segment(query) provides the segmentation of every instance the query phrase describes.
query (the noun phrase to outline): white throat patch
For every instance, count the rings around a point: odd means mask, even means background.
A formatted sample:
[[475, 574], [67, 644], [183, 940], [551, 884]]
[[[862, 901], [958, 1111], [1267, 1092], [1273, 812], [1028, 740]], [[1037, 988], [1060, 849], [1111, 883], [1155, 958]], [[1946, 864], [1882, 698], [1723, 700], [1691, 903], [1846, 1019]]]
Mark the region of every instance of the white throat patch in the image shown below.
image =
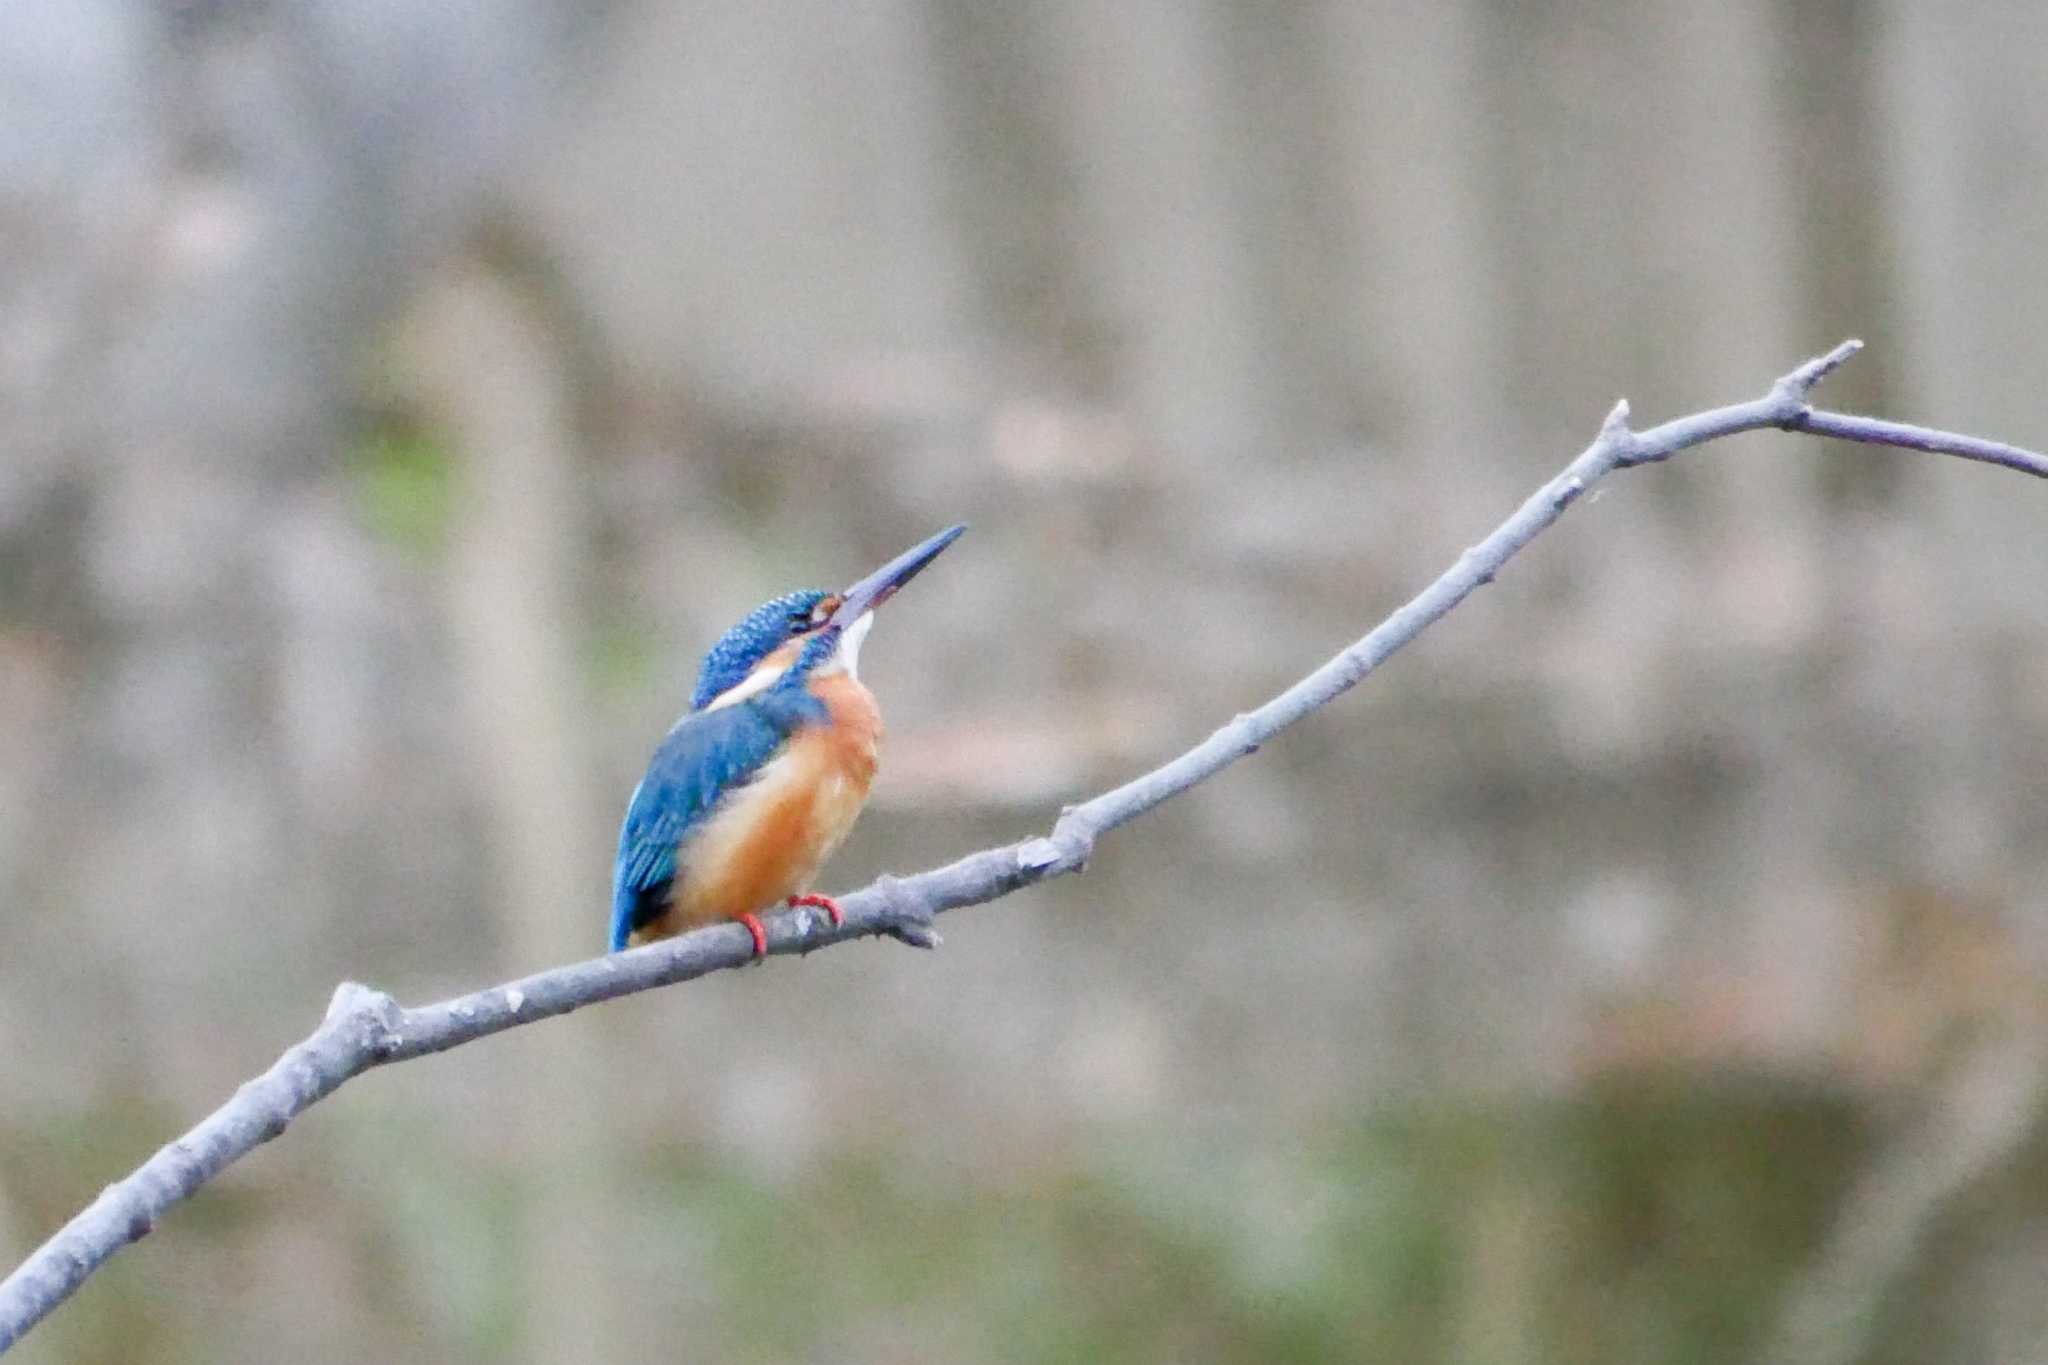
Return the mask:
[[857, 678], [858, 655], [861, 647], [874, 622], [872, 611], [863, 614], [844, 629], [839, 647], [832, 660], [828, 661], [825, 671], [834, 671], [841, 667], [849, 676]]

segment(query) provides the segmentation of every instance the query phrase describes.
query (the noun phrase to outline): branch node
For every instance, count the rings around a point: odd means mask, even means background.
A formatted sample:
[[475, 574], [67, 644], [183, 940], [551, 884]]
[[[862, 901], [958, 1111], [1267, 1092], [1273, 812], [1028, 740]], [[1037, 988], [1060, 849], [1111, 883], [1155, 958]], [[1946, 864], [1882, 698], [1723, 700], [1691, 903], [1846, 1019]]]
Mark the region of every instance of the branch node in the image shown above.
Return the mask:
[[[1637, 437], [1629, 424], [1632, 410], [1626, 397], [1619, 399], [1603, 420], [1595, 445], [1613, 453], [1614, 467], [1627, 468], [1643, 462]], [[1572, 499], [1585, 487], [1581, 479], [1571, 491]]]
[[942, 940], [934, 925], [934, 912], [922, 899], [904, 894], [902, 880], [892, 874], [883, 874], [874, 882], [874, 889], [883, 902], [887, 934], [908, 946], [928, 950], [941, 946]]
[[[1551, 500], [1552, 507], [1557, 513], [1562, 513], [1584, 493], [1587, 485], [1583, 477], [1574, 474], [1566, 478], [1557, 486], [1557, 490]], [[1628, 461], [1627, 452], [1621, 452], [1618, 457], [1618, 467], [1625, 467]]]
[[[1085, 813], [1085, 806], [1071, 805], [1063, 808], [1049, 839], [1044, 841], [1051, 844], [1058, 857], [1043, 870], [1064, 864], [1076, 873], [1083, 872], [1093, 852], [1098, 832]], [[1026, 848], [1041, 841], [1033, 840]]]
[[325, 1015], [325, 1022], [332, 1023], [352, 1016], [368, 1007], [373, 1007], [374, 998], [378, 993], [374, 989], [353, 981], [343, 981], [335, 988]]
[[1020, 871], [1031, 874], [1042, 873], [1060, 863], [1062, 855], [1057, 845], [1049, 838], [1041, 836], [1028, 839], [1018, 846], [1015, 855], [1016, 865]]
[[1772, 424], [1779, 429], [1789, 432], [1798, 432], [1804, 429], [1812, 412], [1811, 406], [1803, 401], [1796, 401]]
[[907, 946], [924, 950], [934, 950], [943, 945], [943, 938], [930, 923], [907, 921], [891, 926], [889, 935]]
[[1786, 410], [1785, 415], [1773, 425], [1789, 430], [1806, 416], [1808, 398], [1812, 389], [1858, 353], [1865, 343], [1853, 338], [1844, 341], [1824, 355], [1808, 360], [1774, 384], [1769, 399]]
[[1632, 434], [1628, 425], [1631, 414], [1630, 402], [1624, 397], [1618, 399], [1602, 422], [1601, 435], [1607, 437]]
[[396, 1032], [403, 1018], [403, 1008], [388, 993], [351, 981], [344, 981], [337, 986], [323, 1021], [322, 1030], [346, 1033], [361, 1055], [376, 1056], [387, 1055], [398, 1047]]

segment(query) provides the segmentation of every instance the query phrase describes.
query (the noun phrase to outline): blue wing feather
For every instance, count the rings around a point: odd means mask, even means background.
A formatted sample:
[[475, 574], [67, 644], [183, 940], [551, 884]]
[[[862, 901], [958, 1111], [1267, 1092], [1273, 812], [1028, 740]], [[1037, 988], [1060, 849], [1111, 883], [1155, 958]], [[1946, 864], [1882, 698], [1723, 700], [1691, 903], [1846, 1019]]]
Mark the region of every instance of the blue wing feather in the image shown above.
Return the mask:
[[791, 695], [778, 687], [759, 698], [715, 710], [692, 712], [679, 722], [658, 747], [630, 801], [621, 831], [615, 867], [610, 942], [612, 952], [624, 948], [632, 931], [657, 914], [677, 874], [677, 848], [725, 795], [742, 786], [780, 750], [788, 734], [799, 724], [818, 719], [823, 707], [806, 693]]

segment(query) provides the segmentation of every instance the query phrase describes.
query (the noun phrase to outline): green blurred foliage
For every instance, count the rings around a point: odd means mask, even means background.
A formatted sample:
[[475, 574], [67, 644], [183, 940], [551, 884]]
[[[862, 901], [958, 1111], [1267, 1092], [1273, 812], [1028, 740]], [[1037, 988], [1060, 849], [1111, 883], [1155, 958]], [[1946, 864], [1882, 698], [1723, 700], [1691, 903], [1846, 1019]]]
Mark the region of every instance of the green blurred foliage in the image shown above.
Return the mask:
[[601, 698], [621, 702], [637, 697], [655, 685], [658, 665], [662, 662], [659, 632], [647, 621], [613, 615], [600, 617], [585, 652], [585, 664], [591, 683]]
[[[1856, 1105], [1759, 1080], [1678, 1072], [1607, 1080], [1564, 1099], [1461, 1108], [1385, 1109], [1292, 1135], [1117, 1130], [990, 1183], [932, 1154], [851, 1149], [784, 1182], [742, 1173], [694, 1144], [664, 1143], [640, 1150], [628, 1180], [643, 1195], [616, 1230], [642, 1274], [631, 1302], [663, 1340], [689, 1341], [694, 1358], [746, 1361], [920, 1358], [999, 1361], [1331, 1361], [1703, 1362], [1736, 1359], [1755, 1346], [1791, 1274], [1810, 1258], [1872, 1133]], [[510, 1153], [487, 1156], [477, 1132], [386, 1121], [341, 1143], [317, 1132], [306, 1158], [334, 1174], [327, 1190], [306, 1190], [301, 1172], [267, 1186], [222, 1181], [172, 1215], [175, 1245], [122, 1256], [40, 1332], [30, 1359], [197, 1361], [222, 1339], [208, 1321], [243, 1294], [258, 1300], [297, 1292], [294, 1266], [247, 1252], [288, 1229], [315, 1226], [381, 1308], [385, 1327], [421, 1359], [490, 1360], [517, 1350], [521, 1327], [519, 1168]], [[44, 1173], [6, 1194], [35, 1221], [55, 1223], [142, 1155], [105, 1135], [171, 1131], [174, 1117], [111, 1101], [57, 1124], [0, 1130], [0, 1169]]]
[[1191, 1150], [1186, 1135], [1138, 1134], [1106, 1139], [1074, 1165], [1027, 1171], [992, 1189], [924, 1177], [884, 1153], [848, 1154], [786, 1186], [748, 1180], [683, 1147], [650, 1154], [644, 1173], [651, 1254], [709, 1276], [676, 1325], [726, 1359], [788, 1360], [871, 1356], [873, 1321], [898, 1323], [903, 1347], [945, 1341], [950, 1359], [1141, 1361], [1517, 1360], [1571, 1362], [1705, 1362], [1739, 1358], [1765, 1328], [1787, 1276], [1813, 1252], [1866, 1138], [1852, 1106], [1767, 1084], [1674, 1076], [1615, 1081], [1571, 1099], [1519, 1107], [1378, 1113], [1278, 1149], [1264, 1139]]
[[398, 418], [386, 418], [367, 427], [349, 452], [347, 467], [356, 513], [376, 536], [424, 562], [436, 558], [445, 547], [454, 509], [455, 476], [453, 456], [443, 442], [421, 427]]

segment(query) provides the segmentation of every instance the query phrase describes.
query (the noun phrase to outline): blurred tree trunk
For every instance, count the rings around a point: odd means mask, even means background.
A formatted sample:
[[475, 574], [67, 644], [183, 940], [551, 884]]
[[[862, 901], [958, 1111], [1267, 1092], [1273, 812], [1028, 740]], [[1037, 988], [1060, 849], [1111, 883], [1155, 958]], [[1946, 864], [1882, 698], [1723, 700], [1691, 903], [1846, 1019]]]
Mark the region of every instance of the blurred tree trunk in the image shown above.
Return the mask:
[[[527, 289], [474, 257], [462, 261], [426, 293], [405, 333], [405, 351], [433, 426], [453, 443], [460, 471], [448, 582], [463, 714], [474, 750], [473, 772], [487, 823], [486, 898], [502, 921], [505, 952], [496, 966], [477, 966], [481, 976], [516, 975], [601, 950], [606, 918], [605, 840], [593, 821], [592, 760], [581, 741], [588, 704], [581, 681], [579, 571], [591, 556], [567, 341]], [[518, 1133], [525, 1216], [517, 1245], [527, 1274], [521, 1296], [528, 1360], [615, 1359], [605, 1334], [624, 1306], [609, 1303], [605, 1242], [617, 1226], [607, 1117], [612, 1053], [601, 1030], [542, 1029], [521, 1043], [503, 1120]]]
[[[1, 889], [0, 954], [20, 965], [0, 985], [16, 1120], [125, 1102], [188, 1110], [213, 1099], [316, 1010], [339, 971], [375, 975], [375, 952], [411, 948], [402, 913], [464, 908], [466, 778], [452, 758], [432, 615], [353, 516], [345, 466], [365, 345], [428, 263], [469, 227], [481, 196], [549, 111], [608, 6], [540, 0], [453, 5], [26, 0], [8, 7], [0, 59], [0, 344], [0, 688], [26, 705], [0, 731]], [[550, 1323], [533, 1335], [547, 1360], [586, 1358], [587, 1335]], [[575, 1294], [526, 1296], [551, 1312], [603, 1312], [574, 1275]], [[264, 1332], [261, 1311], [221, 1324], [222, 1340]], [[529, 934], [515, 946], [526, 965], [562, 955]], [[602, 889], [581, 885], [554, 905], [602, 904]]]
[[[507, 5], [151, 4], [30, 0], [10, 8], [0, 56], [0, 104], [35, 114], [0, 127], [0, 412], [21, 441], [0, 468], [0, 565], [33, 565], [9, 586], [10, 608], [46, 629], [43, 658], [70, 703], [30, 736], [0, 791], [25, 817], [0, 829], [15, 903], [31, 908], [0, 927], [2, 948], [93, 955], [105, 997], [44, 976], [12, 985], [45, 1028], [80, 1041], [51, 1092], [129, 1074], [174, 1093], [212, 1093], [247, 1061], [185, 1042], [220, 1025], [221, 996], [192, 986], [229, 978], [275, 1002], [307, 999], [306, 947], [341, 933], [367, 888], [347, 873], [353, 789], [394, 737], [389, 692], [421, 685], [395, 656], [406, 623], [365, 598], [369, 557], [330, 484], [347, 428], [362, 344], [425, 261], [466, 224], [477, 197], [547, 108], [605, 7], [536, 0]], [[443, 814], [459, 795], [444, 787], [410, 799]]]

